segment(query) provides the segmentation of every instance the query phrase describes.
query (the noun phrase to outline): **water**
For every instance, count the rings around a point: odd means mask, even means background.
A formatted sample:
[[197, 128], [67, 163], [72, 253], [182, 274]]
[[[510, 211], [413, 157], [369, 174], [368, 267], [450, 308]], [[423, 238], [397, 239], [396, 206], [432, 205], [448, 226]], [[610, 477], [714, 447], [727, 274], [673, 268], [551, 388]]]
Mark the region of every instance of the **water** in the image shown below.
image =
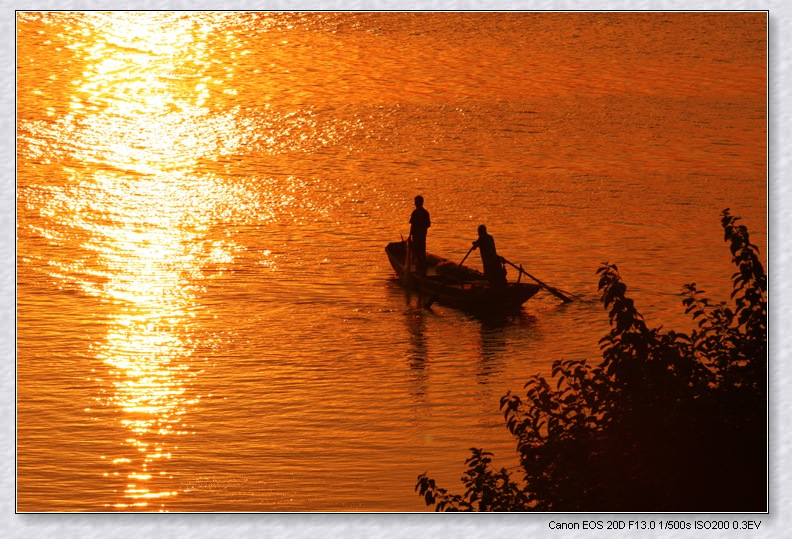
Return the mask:
[[[607, 316], [598, 301], [595, 271], [604, 260], [617, 264], [649, 326], [689, 329], [678, 294], [683, 283], [696, 282], [715, 299], [727, 299], [732, 268], [719, 225], [719, 212], [727, 207], [741, 217], [766, 256], [766, 15], [761, 13], [73, 13], [17, 13], [17, 509], [24, 511], [421, 511], [427, 508], [412, 489], [423, 471], [456, 492], [470, 446], [494, 451], [496, 466], [515, 466], [514, 446], [499, 413], [499, 398], [539, 372], [548, 375], [554, 359], [599, 358], [597, 341], [607, 330]], [[486, 223], [502, 254], [539, 278], [581, 298], [565, 306], [546, 292], [529, 301], [521, 315], [487, 321], [437, 304], [428, 312], [394, 280], [383, 247], [406, 233], [414, 195], [421, 193], [432, 216], [427, 249], [460, 261], [481, 223]]]

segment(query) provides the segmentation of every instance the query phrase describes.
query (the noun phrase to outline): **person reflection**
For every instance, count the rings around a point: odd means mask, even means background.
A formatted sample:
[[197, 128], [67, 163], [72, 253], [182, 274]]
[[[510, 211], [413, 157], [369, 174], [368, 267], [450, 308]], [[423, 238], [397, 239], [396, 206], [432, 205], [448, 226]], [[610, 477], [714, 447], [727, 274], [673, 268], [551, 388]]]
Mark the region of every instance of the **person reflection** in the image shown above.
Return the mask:
[[477, 362], [478, 366], [477, 383], [483, 385], [487, 384], [491, 375], [496, 375], [503, 371], [504, 356], [507, 347], [505, 335], [506, 329], [512, 325], [511, 317], [491, 316], [483, 316], [475, 318], [479, 326], [477, 348], [478, 355]]
[[426, 275], [426, 240], [428, 229], [431, 225], [429, 212], [423, 207], [424, 201], [423, 196], [419, 195], [415, 197], [414, 202], [416, 208], [412, 213], [409, 221], [411, 225], [410, 233], [408, 239], [410, 242], [412, 252], [416, 262], [416, 270], [421, 275]]
[[425, 397], [427, 393], [426, 384], [426, 379], [427, 375], [425, 371], [428, 351], [426, 335], [426, 326], [425, 313], [423, 309], [411, 309], [406, 312], [406, 316], [405, 320], [409, 334], [409, 365], [414, 377], [415, 386], [413, 391], [413, 395], [418, 401], [422, 401]]

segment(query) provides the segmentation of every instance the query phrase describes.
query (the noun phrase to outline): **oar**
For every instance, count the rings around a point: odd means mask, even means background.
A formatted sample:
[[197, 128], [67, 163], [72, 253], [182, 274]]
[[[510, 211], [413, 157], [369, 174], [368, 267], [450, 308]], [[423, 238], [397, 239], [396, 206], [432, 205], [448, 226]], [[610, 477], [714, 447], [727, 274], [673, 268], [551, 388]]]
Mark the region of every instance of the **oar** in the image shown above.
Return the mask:
[[559, 290], [544, 283], [527, 272], [520, 266], [518, 266], [507, 260], [504, 257], [502, 260], [516, 269], [528, 277], [535, 281], [546, 290], [565, 302], [571, 302], [572, 299], [562, 294]]
[[429, 309], [436, 299], [440, 292], [448, 283], [456, 272], [464, 263], [467, 258], [475, 248], [474, 245], [467, 253], [462, 260], [447, 277], [445, 281], [441, 285], [435, 292], [431, 298], [424, 303], [424, 308]]

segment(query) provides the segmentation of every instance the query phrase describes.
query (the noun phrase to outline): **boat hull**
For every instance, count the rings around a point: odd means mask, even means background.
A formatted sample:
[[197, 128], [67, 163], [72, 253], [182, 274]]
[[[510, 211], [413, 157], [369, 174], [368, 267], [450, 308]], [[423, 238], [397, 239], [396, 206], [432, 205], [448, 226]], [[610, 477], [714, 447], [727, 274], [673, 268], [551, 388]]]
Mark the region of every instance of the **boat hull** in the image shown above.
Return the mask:
[[538, 292], [541, 286], [531, 283], [508, 283], [505, 287], [491, 286], [482, 273], [466, 266], [459, 266], [450, 260], [431, 254], [427, 254], [427, 271], [425, 276], [415, 272], [413, 267], [408, 271], [405, 264], [406, 254], [406, 241], [389, 243], [385, 250], [391, 265], [404, 286], [419, 293], [426, 300], [431, 300], [452, 307], [464, 310], [478, 312], [501, 313], [518, 311], [524, 303]]

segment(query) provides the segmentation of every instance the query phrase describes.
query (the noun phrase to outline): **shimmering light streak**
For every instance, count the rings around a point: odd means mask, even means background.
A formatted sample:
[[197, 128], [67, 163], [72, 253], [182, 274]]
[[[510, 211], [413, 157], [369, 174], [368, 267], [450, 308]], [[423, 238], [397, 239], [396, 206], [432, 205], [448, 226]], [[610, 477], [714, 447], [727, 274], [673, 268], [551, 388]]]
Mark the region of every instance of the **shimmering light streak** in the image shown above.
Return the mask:
[[[230, 242], [204, 240], [204, 219], [226, 200], [213, 181], [194, 181], [191, 171], [199, 158], [231, 152], [240, 139], [222, 136], [234, 119], [227, 113], [209, 116], [206, 106], [213, 88], [224, 83], [204, 72], [213, 66], [205, 40], [212, 27], [203, 20], [174, 14], [94, 13], [81, 15], [74, 21], [83, 28], [68, 46], [85, 66], [72, 81], [68, 110], [48, 129], [54, 148], [39, 147], [40, 155], [54, 155], [80, 164], [65, 171], [72, 178], [69, 186], [49, 189], [38, 200], [43, 215], [68, 223], [58, 231], [40, 226], [40, 235], [53, 241], [77, 243], [85, 256], [44, 261], [53, 276], [116, 305], [105, 339], [94, 344], [94, 355], [107, 368], [106, 376], [93, 378], [104, 385], [98, 401], [116, 412], [119, 424], [132, 435], [123, 440], [121, 453], [109, 460], [118, 471], [103, 474], [109, 478], [125, 475], [129, 482], [123, 492], [124, 502], [108, 500], [106, 507], [139, 509], [146, 507], [151, 499], [175, 497], [177, 492], [161, 483], [172, 478], [164, 464], [171, 458], [172, 438], [190, 432], [183, 419], [201, 400], [189, 390], [196, 373], [191, 333], [196, 287], [206, 264], [231, 264], [235, 246]], [[195, 78], [173, 77], [179, 69], [195, 73]]]

